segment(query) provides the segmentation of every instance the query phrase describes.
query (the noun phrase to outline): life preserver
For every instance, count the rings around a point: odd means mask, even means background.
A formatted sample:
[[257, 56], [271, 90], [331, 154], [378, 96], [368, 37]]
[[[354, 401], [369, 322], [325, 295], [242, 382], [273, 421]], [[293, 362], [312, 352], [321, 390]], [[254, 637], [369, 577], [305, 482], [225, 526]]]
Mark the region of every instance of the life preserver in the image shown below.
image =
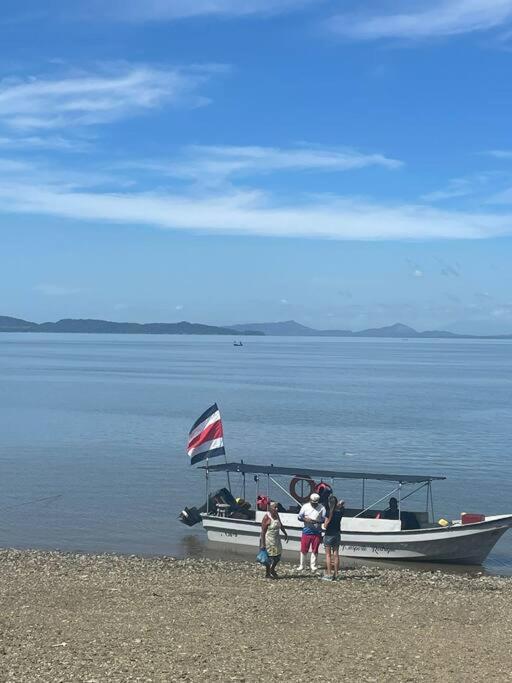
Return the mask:
[[332, 487], [328, 484], [324, 482], [319, 482], [321, 483], [317, 484], [315, 488], [315, 492], [319, 494], [321, 498], [329, 496], [332, 492]]
[[[315, 491], [316, 487], [316, 483], [311, 477], [305, 476], [296, 476], [291, 480], [289, 488], [290, 495], [297, 501], [302, 504], [308, 501], [311, 494]], [[299, 482], [305, 482], [309, 487], [309, 491], [305, 496], [301, 496], [297, 493], [296, 489]]]
[[270, 503], [270, 498], [266, 496], [262, 495], [258, 495], [257, 498], [257, 509], [261, 511], [267, 511]]

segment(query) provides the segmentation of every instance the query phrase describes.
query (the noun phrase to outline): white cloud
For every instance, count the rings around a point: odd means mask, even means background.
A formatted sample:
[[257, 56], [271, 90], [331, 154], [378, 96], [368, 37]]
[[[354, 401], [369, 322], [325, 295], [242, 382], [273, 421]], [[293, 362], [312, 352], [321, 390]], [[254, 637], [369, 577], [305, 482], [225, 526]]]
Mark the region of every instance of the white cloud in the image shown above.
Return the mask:
[[0, 80], [0, 122], [16, 130], [39, 130], [92, 125], [106, 123], [159, 107], [165, 104], [191, 104], [195, 106], [207, 102], [196, 94], [197, 86], [209, 76], [213, 69], [208, 66], [185, 69], [157, 69], [146, 66], [128, 66], [114, 71], [97, 73], [87, 73], [59, 78], [34, 78], [21, 81], [10, 79]]
[[491, 171], [475, 173], [466, 177], [450, 179], [445, 188], [432, 192], [421, 195], [422, 201], [429, 202], [435, 202], [471, 196], [481, 196], [484, 191], [488, 191], [490, 187], [496, 187], [497, 185], [509, 180], [509, 176], [500, 172]]
[[512, 204], [512, 188], [509, 187], [496, 193], [487, 198], [486, 203], [490, 204], [501, 205], [499, 204], [507, 205]]
[[289, 148], [282, 148], [255, 146], [190, 146], [184, 150], [181, 160], [164, 163], [147, 162], [143, 168], [176, 177], [214, 181], [219, 181], [231, 176], [244, 176], [281, 171], [306, 171], [311, 170], [329, 172], [352, 170], [370, 166], [378, 166], [395, 170], [403, 165], [401, 161], [377, 153], [365, 154], [356, 150], [339, 148], [328, 148], [304, 144]]
[[83, 140], [73, 140], [58, 136], [50, 136], [44, 137], [38, 136], [12, 137], [0, 136], [0, 148], [12, 150], [14, 151], [27, 149], [32, 150], [46, 150], [61, 151], [78, 152], [85, 151], [90, 149], [90, 142]]
[[0, 205], [4, 212], [44, 215], [77, 220], [147, 225], [159, 228], [211, 233], [287, 237], [304, 237], [349, 240], [456, 239], [484, 238], [512, 234], [512, 216], [484, 212], [444, 211], [421, 204], [389, 204], [355, 198], [326, 195], [299, 197], [295, 201], [283, 202], [276, 197], [256, 190], [244, 190], [197, 194], [82, 191], [62, 188], [57, 185], [46, 185], [28, 177], [0, 182]]
[[102, 0], [89, 0], [86, 6], [90, 16], [103, 16], [124, 21], [167, 21], [204, 16], [237, 17], [278, 14], [303, 8], [308, 5], [320, 4], [326, 0], [111, 0], [107, 3]]
[[464, 179], [453, 179], [449, 181], [446, 189], [436, 191], [424, 194], [421, 198], [423, 201], [434, 202], [457, 198], [471, 194], [474, 188], [472, 183], [468, 179]]
[[31, 171], [31, 166], [27, 163], [23, 161], [14, 160], [10, 159], [0, 159], [0, 173], [15, 174], [25, 173]]
[[175, 308], [176, 311], [180, 311], [183, 310], [184, 306], [180, 304], [181, 305], [176, 305]]
[[512, 160], [512, 150], [491, 150], [487, 152], [486, 153], [486, 154], [495, 158], [506, 160]]
[[84, 291], [83, 289], [71, 287], [52, 284], [39, 284], [34, 286], [34, 290], [48, 296], [67, 296], [76, 294]]
[[329, 19], [329, 27], [338, 34], [348, 38], [360, 40], [389, 39], [421, 39], [454, 35], [487, 30], [501, 26], [512, 19], [512, 0], [430, 0], [426, 3], [421, 0], [402, 2], [403, 12], [396, 12], [396, 2], [389, 4], [391, 12], [375, 14], [365, 13], [342, 14]]
[[414, 277], [418, 278], [422, 278], [424, 275], [423, 271], [420, 269], [415, 269], [413, 273]]

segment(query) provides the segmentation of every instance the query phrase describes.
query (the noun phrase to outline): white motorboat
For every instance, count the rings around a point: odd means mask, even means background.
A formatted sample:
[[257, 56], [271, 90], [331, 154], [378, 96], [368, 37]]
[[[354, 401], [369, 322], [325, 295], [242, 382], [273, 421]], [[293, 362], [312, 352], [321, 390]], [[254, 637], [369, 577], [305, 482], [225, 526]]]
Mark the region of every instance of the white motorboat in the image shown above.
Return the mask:
[[[302, 525], [297, 516], [301, 504], [306, 501], [313, 490], [320, 491], [326, 501], [336, 480], [357, 479], [362, 481], [362, 504], [360, 508], [345, 508], [341, 524], [341, 555], [347, 557], [408, 561], [422, 561], [467, 564], [481, 564], [499, 539], [512, 524], [512, 514], [492, 515], [474, 515], [462, 513], [459, 519], [441, 524], [434, 521], [432, 482], [446, 478], [437, 476], [384, 474], [377, 473], [323, 470], [318, 468], [282, 467], [249, 464], [243, 462], [201, 466], [205, 473], [207, 501], [202, 508], [186, 508], [180, 515], [181, 521], [190, 526], [200, 522], [207, 532], [209, 540], [258, 547], [260, 536], [260, 525], [270, 498], [270, 486], [275, 485], [291, 499], [292, 505], [285, 509], [281, 504], [280, 516], [289, 536], [288, 549], [299, 552]], [[235, 500], [227, 488], [211, 494], [209, 488], [211, 473], [241, 474], [243, 498]], [[394, 483], [394, 488], [383, 497], [369, 505], [365, 505], [365, 483], [369, 480]], [[426, 490], [426, 508], [421, 510], [404, 510], [404, 499], [421, 490]], [[395, 493], [399, 510], [396, 519], [388, 519], [382, 509], [384, 500]], [[246, 501], [246, 475], [254, 477], [256, 506], [252, 508]], [[291, 479], [289, 489], [285, 488], [276, 478], [285, 476]], [[261, 479], [266, 486], [266, 496], [260, 493]], [[322, 480], [317, 485], [315, 478]]]

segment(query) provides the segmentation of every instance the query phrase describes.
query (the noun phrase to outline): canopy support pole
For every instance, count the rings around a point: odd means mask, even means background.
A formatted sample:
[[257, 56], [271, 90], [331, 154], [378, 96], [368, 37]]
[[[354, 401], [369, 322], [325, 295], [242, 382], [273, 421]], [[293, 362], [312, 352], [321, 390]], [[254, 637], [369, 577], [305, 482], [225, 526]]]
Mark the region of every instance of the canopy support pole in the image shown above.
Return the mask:
[[279, 488], [296, 504], [298, 504], [298, 501], [277, 481], [273, 478], [269, 477], [272, 482]]
[[432, 523], [433, 523], [435, 518], [434, 515], [434, 511], [433, 498], [432, 491], [431, 482], [429, 481], [428, 485], [430, 493], [430, 503], [431, 507]]
[[255, 505], [254, 507], [256, 512], [258, 508], [257, 505], [257, 504], [259, 493], [259, 477], [258, 475], [254, 475], [254, 480], [256, 485], [255, 500]]
[[401, 484], [398, 485], [398, 486], [389, 493], [385, 495], [380, 499], [376, 501], [366, 508], [362, 510], [359, 514], [354, 515], [354, 518], [361, 516], [362, 514], [371, 509], [376, 505], [384, 500], [389, 496], [394, 493], [400, 490]]

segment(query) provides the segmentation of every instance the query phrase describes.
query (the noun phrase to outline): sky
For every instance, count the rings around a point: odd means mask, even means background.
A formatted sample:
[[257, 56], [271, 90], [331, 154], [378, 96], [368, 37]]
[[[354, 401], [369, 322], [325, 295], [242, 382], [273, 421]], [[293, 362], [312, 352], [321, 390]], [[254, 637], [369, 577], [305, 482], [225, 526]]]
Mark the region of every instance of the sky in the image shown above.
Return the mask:
[[293, 320], [318, 328], [357, 329], [401, 322], [422, 329], [442, 329], [479, 334], [512, 333], [512, 138], [511, 134], [512, 0], [109, 0], [2, 0], [0, 35], [0, 313], [39, 322], [74, 317], [144, 322], [185, 320], [214, 324]]

